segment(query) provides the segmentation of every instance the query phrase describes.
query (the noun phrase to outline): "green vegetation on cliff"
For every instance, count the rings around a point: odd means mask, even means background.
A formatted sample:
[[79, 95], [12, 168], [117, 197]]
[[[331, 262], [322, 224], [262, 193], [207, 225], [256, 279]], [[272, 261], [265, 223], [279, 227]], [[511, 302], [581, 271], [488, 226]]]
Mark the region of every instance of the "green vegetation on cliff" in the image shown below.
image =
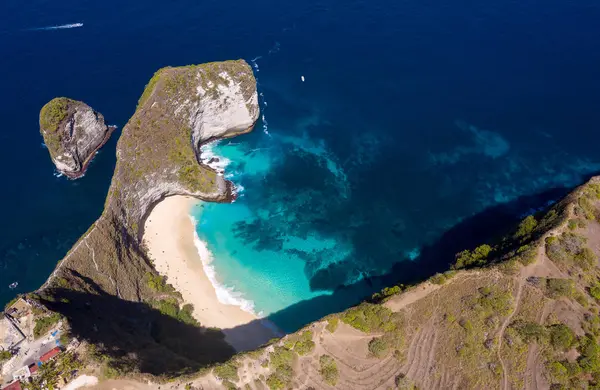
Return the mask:
[[40, 123], [42, 128], [51, 132], [55, 132], [58, 128], [60, 123], [67, 117], [69, 104], [74, 102], [72, 100], [64, 97], [59, 97], [53, 99], [42, 107], [40, 114]]

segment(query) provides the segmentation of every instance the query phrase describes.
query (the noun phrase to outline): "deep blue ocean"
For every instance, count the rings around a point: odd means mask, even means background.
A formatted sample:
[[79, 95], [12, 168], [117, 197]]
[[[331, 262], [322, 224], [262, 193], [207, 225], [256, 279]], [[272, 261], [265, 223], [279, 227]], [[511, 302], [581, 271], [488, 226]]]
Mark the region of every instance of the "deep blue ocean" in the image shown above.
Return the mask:
[[[293, 3], [277, 1], [158, 1], [6, 0], [0, 4], [0, 120], [0, 162], [2, 173], [0, 244], [0, 303], [40, 286], [70, 247], [101, 213], [115, 163], [117, 132], [96, 158], [85, 177], [75, 182], [57, 176], [38, 131], [38, 109], [54, 96], [66, 96], [85, 101], [104, 115], [108, 123], [122, 127], [133, 113], [140, 94], [154, 71], [161, 67], [242, 58], [252, 64], [258, 79], [263, 117], [252, 133], [211, 146], [208, 151], [230, 161], [225, 171], [240, 188], [238, 201], [231, 205], [202, 204], [195, 211], [198, 236], [213, 253], [211, 266], [226, 296], [274, 320], [282, 329], [291, 330], [313, 319], [352, 304], [386, 284], [417, 279], [448, 267], [453, 253], [486, 240], [530, 210], [545, 206], [600, 169], [600, 4], [595, 1], [505, 1], [467, 2], [310, 0]], [[49, 28], [79, 23], [71, 28]]]

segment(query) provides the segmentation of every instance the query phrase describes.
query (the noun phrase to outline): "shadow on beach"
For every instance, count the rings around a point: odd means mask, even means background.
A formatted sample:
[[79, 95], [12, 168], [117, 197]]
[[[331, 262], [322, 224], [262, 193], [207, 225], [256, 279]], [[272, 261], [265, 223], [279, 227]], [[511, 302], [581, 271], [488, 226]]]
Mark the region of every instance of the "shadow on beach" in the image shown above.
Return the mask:
[[114, 372], [132, 372], [147, 373], [168, 378], [193, 373], [204, 367], [225, 361], [235, 354], [235, 350], [225, 341], [223, 333], [216, 329], [202, 328], [184, 323], [151, 307], [147, 303], [127, 301], [111, 295], [82, 293], [68, 289], [55, 289], [52, 295], [60, 297], [60, 301], [44, 303], [51, 309], [65, 316], [70, 325], [70, 334], [81, 341], [104, 346], [99, 358]]

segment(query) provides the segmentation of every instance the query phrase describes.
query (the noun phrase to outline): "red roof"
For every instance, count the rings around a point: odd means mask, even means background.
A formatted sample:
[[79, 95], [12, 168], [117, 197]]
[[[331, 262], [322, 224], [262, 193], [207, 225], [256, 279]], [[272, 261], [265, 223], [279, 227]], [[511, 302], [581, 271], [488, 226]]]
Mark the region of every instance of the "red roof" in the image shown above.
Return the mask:
[[32, 363], [32, 364], [28, 366], [30, 373], [32, 374], [38, 371], [38, 367], [36, 363]]
[[15, 381], [17, 382], [14, 382], [5, 387], [4, 386], [4, 390], [22, 390], [21, 384], [20, 381]]
[[46, 362], [54, 357], [60, 353], [61, 351], [59, 347], [56, 347], [41, 356], [40, 359], [41, 362]]

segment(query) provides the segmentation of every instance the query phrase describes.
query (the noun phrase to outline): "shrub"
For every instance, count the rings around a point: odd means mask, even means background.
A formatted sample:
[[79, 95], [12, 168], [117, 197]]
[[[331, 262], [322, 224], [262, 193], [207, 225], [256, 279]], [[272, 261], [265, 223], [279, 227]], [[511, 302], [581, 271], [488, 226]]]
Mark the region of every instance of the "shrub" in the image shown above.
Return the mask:
[[266, 383], [270, 390], [282, 390], [286, 388], [286, 384], [275, 374], [271, 374], [267, 379]]
[[160, 275], [156, 275], [148, 271], [145, 276], [147, 286], [152, 290], [158, 292], [165, 292], [169, 293], [174, 291], [174, 288], [166, 283], [166, 278]]
[[154, 300], [150, 302], [152, 307], [158, 310], [163, 314], [171, 317], [177, 320], [187, 324], [197, 326], [199, 325], [198, 321], [194, 318], [192, 314], [194, 309], [192, 304], [187, 304], [180, 308], [179, 304], [175, 298], [169, 298], [161, 300]]
[[269, 360], [271, 367], [275, 368], [286, 365], [291, 366], [294, 360], [294, 353], [290, 350], [284, 347], [279, 346], [275, 346], [274, 351], [269, 354]]
[[545, 327], [537, 323], [529, 322], [521, 322], [514, 325], [519, 335], [524, 342], [528, 343], [532, 342], [543, 343], [547, 340], [548, 336], [547, 331]]
[[0, 362], [2, 362], [8, 360], [12, 357], [12, 355], [9, 351], [5, 350], [1, 350], [3, 351], [0, 351]]
[[575, 335], [573, 331], [567, 326], [563, 324], [557, 324], [549, 327], [550, 340], [551, 344], [555, 349], [563, 351], [568, 350], [573, 344], [575, 340]]
[[401, 286], [397, 286], [387, 287], [383, 288], [380, 293], [373, 294], [377, 298], [382, 298], [391, 296], [399, 293], [403, 291], [402, 290]]
[[492, 249], [488, 244], [484, 244], [476, 248], [472, 252], [468, 250], [464, 250], [456, 255], [456, 261], [452, 268], [457, 269], [473, 266], [480, 266], [486, 264], [489, 255]]
[[579, 252], [575, 254], [574, 259], [578, 265], [579, 265], [584, 269], [589, 269], [593, 267], [596, 263], [597, 258], [593, 251], [587, 247], [583, 247]]
[[575, 230], [578, 226], [578, 221], [575, 219], [570, 219], [568, 222], [568, 228], [571, 230]]
[[326, 328], [330, 333], [334, 333], [337, 328], [339, 323], [339, 319], [336, 317], [331, 317], [329, 318], [328, 319], [328, 325], [327, 323]]
[[533, 263], [536, 259], [536, 250], [529, 245], [524, 245], [520, 247], [519, 247], [516, 253], [517, 253], [517, 257], [519, 262], [520, 262], [525, 266]]
[[223, 364], [219, 365], [214, 368], [213, 373], [216, 377], [222, 380], [227, 380], [235, 382], [239, 380], [238, 371], [238, 367], [234, 362], [230, 362]]
[[369, 352], [373, 355], [378, 358], [382, 358], [386, 355], [388, 351], [388, 347], [387, 343], [383, 340], [384, 339], [380, 337], [378, 338], [374, 338], [369, 342], [368, 347]]
[[66, 98], [55, 98], [42, 107], [40, 114], [40, 123], [43, 128], [52, 132], [54, 132], [58, 129], [58, 125], [65, 119], [68, 113], [68, 105], [71, 100]]
[[562, 363], [558, 362], [553, 362], [548, 364], [547, 363], [547, 368], [552, 378], [556, 381], [561, 382], [565, 382], [569, 378], [568, 374], [568, 370], [566, 368]]
[[573, 377], [578, 375], [583, 371], [577, 362], [572, 362], [565, 361], [560, 363], [566, 368], [569, 377]]
[[395, 379], [395, 384], [398, 390], [417, 390], [417, 388], [412, 381], [403, 374], [399, 374]]
[[57, 313], [50, 314], [51, 315], [35, 319], [35, 326], [33, 332], [36, 339], [41, 336], [47, 332], [62, 319], [61, 315]]
[[338, 380], [339, 374], [335, 360], [331, 357], [327, 355], [322, 355], [319, 360], [320, 366], [320, 373], [324, 381], [331, 386], [335, 386]]
[[384, 306], [367, 303], [364, 303], [358, 306], [348, 309], [342, 314], [341, 319], [343, 322], [353, 327], [366, 333], [374, 331], [393, 331], [396, 327], [391, 310]]
[[506, 291], [501, 291], [487, 287], [480, 288], [480, 291], [481, 296], [477, 299], [478, 304], [487, 312], [492, 312], [497, 313], [503, 315], [507, 314], [511, 307], [512, 300], [512, 296], [510, 292]]
[[222, 382], [222, 384], [226, 390], [238, 390], [237, 386], [233, 383], [229, 381], [226, 380]]
[[514, 237], [522, 239], [528, 237], [538, 225], [537, 221], [533, 215], [529, 215], [531, 216], [526, 217], [519, 225], [515, 234]]
[[600, 284], [599, 282], [595, 282], [589, 289], [589, 292], [591, 296], [598, 300], [600, 300]]
[[579, 349], [580, 355], [578, 362], [583, 371], [590, 373], [595, 373], [600, 372], [600, 348], [597, 343], [595, 337], [588, 335], [582, 338]]
[[553, 298], [566, 297], [572, 297], [575, 289], [573, 281], [568, 279], [551, 278], [547, 280], [546, 285], [546, 289], [549, 296]]
[[468, 319], [462, 319], [459, 321], [459, 325], [468, 333], [471, 333], [473, 330], [473, 326], [472, 322]]
[[274, 351], [269, 354], [269, 364], [275, 371], [267, 380], [267, 384], [270, 389], [283, 389], [287, 387], [293, 376], [293, 371], [292, 367], [295, 357], [294, 352], [282, 346], [275, 346]]
[[311, 331], [306, 331], [301, 335], [301, 339], [295, 345], [293, 350], [302, 356], [307, 354], [313, 351], [315, 347], [315, 344], [312, 339], [312, 335], [313, 335]]
[[433, 283], [438, 285], [442, 285], [446, 283], [447, 281], [447, 279], [445, 275], [440, 273], [437, 273], [431, 277], [430, 280]]

